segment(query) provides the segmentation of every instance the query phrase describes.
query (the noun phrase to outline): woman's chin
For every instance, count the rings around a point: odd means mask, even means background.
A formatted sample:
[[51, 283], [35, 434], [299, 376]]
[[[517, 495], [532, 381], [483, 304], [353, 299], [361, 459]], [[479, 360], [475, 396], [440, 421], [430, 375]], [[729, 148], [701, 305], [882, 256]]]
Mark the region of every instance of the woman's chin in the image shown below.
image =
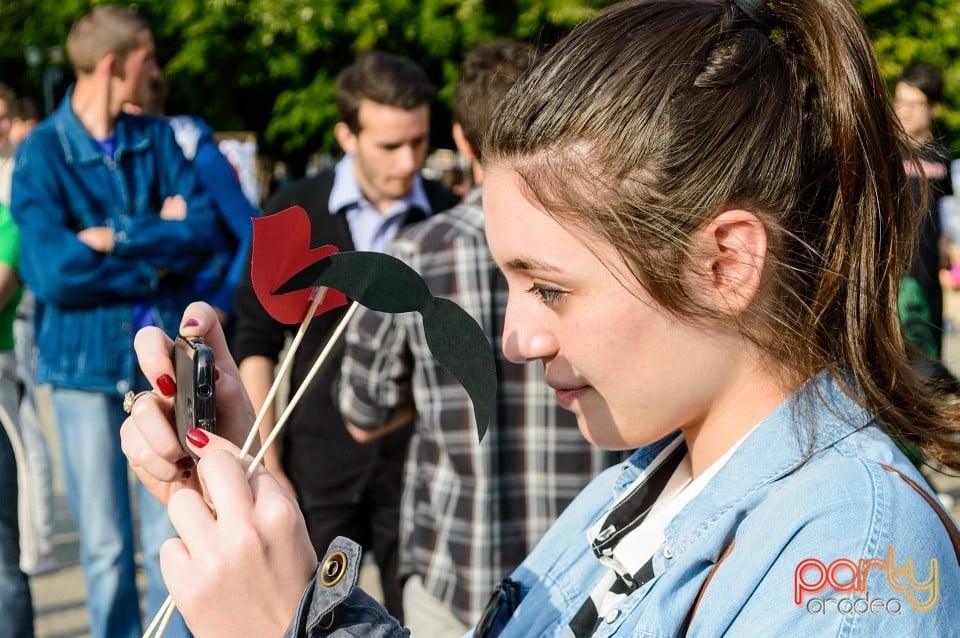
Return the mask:
[[579, 429], [584, 438], [592, 444], [607, 450], [621, 450], [634, 449], [639, 446], [624, 438], [622, 431], [610, 417], [603, 418], [588, 416], [582, 411], [575, 412]]

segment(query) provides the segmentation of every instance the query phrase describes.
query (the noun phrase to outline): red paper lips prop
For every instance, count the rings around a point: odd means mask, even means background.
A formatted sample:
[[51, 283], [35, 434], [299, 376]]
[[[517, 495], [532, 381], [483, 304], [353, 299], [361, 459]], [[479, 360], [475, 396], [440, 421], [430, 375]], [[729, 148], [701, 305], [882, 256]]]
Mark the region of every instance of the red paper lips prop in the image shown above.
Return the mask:
[[[311, 226], [306, 210], [296, 205], [277, 213], [253, 219], [253, 234], [251, 260], [251, 279], [256, 296], [267, 312], [277, 321], [287, 324], [297, 324], [303, 321], [311, 304], [314, 289], [304, 289], [278, 294], [272, 293], [295, 274], [328, 256], [338, 252], [338, 247], [326, 245], [315, 248], [310, 248]], [[328, 290], [322, 302], [315, 311], [314, 316], [347, 304], [347, 299], [343, 294], [334, 290]]]

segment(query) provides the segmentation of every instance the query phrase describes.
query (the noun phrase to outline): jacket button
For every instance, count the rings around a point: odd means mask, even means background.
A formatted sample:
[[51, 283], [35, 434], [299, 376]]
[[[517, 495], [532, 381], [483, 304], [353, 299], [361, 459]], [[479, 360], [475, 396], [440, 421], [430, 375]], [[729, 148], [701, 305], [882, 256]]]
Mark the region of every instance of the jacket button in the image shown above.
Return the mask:
[[340, 581], [346, 572], [347, 562], [347, 557], [342, 551], [336, 551], [329, 555], [325, 560], [321, 568], [320, 573], [321, 584], [327, 587], [332, 587]]
[[663, 549], [663, 555], [665, 559], [669, 560], [673, 557], [672, 553], [669, 548], [665, 545]]
[[604, 620], [607, 624], [611, 624], [615, 622], [619, 618], [620, 614], [620, 611], [617, 607], [606, 614]]

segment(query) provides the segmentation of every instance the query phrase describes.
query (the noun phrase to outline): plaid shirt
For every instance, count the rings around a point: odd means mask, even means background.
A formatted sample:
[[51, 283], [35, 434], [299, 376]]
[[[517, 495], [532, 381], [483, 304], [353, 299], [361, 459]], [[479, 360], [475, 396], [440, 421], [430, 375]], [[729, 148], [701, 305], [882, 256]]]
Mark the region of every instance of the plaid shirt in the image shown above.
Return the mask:
[[500, 346], [508, 289], [488, 250], [484, 236], [480, 191], [475, 189], [458, 207], [402, 231], [388, 250], [421, 274], [433, 294], [453, 300], [475, 318], [490, 338], [496, 357], [499, 383], [497, 405], [482, 445], [479, 441], [470, 399], [455, 378], [436, 363], [427, 346], [419, 313], [383, 314], [361, 308], [348, 329], [340, 385], [340, 408], [346, 420], [371, 430], [389, 421], [397, 409], [412, 403], [416, 408], [415, 425], [405, 468], [400, 530], [401, 576], [420, 575], [426, 589], [465, 623], [473, 626], [496, 585], [520, 563], [574, 496], [601, 470], [624, 457], [622, 453], [604, 452], [584, 441], [572, 414], [557, 407], [554, 393], [545, 383], [540, 362], [517, 365], [505, 361]]

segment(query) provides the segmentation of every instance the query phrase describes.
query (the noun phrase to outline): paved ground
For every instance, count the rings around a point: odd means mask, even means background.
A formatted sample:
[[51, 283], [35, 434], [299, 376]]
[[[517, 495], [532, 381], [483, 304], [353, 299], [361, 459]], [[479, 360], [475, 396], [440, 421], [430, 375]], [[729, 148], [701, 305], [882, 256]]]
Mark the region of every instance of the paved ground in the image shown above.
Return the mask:
[[[63, 497], [62, 481], [56, 468], [55, 481], [57, 492], [55, 519], [56, 557], [62, 568], [54, 573], [34, 577], [31, 582], [36, 615], [36, 638], [84, 638], [88, 636], [86, 611], [84, 605], [85, 588], [78, 562], [78, 535], [69, 517]], [[953, 319], [956, 330], [948, 335], [945, 345], [945, 359], [949, 367], [960, 374], [960, 293], [954, 293], [947, 298], [947, 315]], [[960, 521], [960, 478], [931, 475], [931, 479], [940, 491], [952, 497], [955, 501], [952, 512]], [[361, 584], [366, 590], [376, 595], [378, 591], [376, 569], [371, 565], [361, 571]], [[51, 428], [50, 440], [55, 446], [56, 440]], [[45, 423], [50, 423], [48, 414]]]

